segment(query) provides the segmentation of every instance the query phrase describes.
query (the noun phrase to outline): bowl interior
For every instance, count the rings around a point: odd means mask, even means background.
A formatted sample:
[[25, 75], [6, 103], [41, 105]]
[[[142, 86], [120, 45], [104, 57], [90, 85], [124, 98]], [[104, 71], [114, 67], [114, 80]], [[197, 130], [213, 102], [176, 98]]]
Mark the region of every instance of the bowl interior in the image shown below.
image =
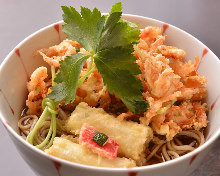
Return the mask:
[[[18, 118], [21, 112], [21, 110], [25, 105], [25, 101], [27, 97], [27, 93], [26, 84], [32, 72], [38, 67], [43, 65], [47, 66], [46, 62], [43, 62], [41, 57], [33, 54], [39, 49], [46, 48], [58, 44], [65, 38], [65, 34], [61, 30], [63, 22], [59, 22], [49, 26], [33, 34], [20, 43], [7, 57], [1, 65], [0, 70], [0, 116], [4, 124], [10, 126], [14, 131], [19, 132], [17, 125]], [[166, 36], [166, 44], [178, 47], [185, 50], [187, 54], [186, 60], [194, 60], [195, 56], [199, 56], [200, 60], [198, 71], [201, 75], [207, 77], [208, 81], [207, 87], [208, 89], [208, 95], [207, 102], [209, 109], [209, 116], [208, 114], [209, 123], [206, 134], [208, 139], [212, 138], [214, 134], [219, 133], [220, 126], [220, 122], [217, 117], [220, 116], [220, 99], [218, 102], [218, 97], [220, 97], [220, 82], [218, 76], [220, 73], [220, 61], [207, 47], [195, 38], [187, 33], [175, 27], [156, 20], [137, 16], [127, 15], [122, 16], [127, 20], [135, 23], [139, 23], [140, 28], [151, 25], [161, 27]]]

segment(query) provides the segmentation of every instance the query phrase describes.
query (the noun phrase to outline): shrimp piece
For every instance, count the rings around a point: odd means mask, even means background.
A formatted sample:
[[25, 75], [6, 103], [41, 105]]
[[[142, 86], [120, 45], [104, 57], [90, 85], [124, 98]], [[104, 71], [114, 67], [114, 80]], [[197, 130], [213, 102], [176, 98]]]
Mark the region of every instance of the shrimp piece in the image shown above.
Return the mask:
[[197, 93], [193, 94], [192, 98], [191, 99], [191, 100], [195, 100], [195, 101], [197, 100], [201, 100], [207, 97], [208, 93], [208, 89], [205, 87], [202, 87], [198, 88], [194, 88], [197, 89]]
[[47, 92], [46, 87], [46, 83], [44, 81], [47, 77], [48, 76], [47, 73], [47, 68], [42, 66], [42, 67], [37, 68], [32, 74], [30, 78], [30, 80], [27, 85], [28, 91], [29, 91], [28, 100], [31, 101], [38, 99], [38, 96], [42, 96], [43, 95]]
[[47, 74], [47, 68], [45, 67], [38, 67], [32, 74], [30, 80], [27, 84], [27, 86], [29, 93], [27, 101], [26, 99], [26, 104], [29, 109], [28, 108], [27, 114], [33, 114], [37, 115], [41, 112], [41, 108], [40, 104], [42, 100], [42, 99], [46, 97], [47, 90], [47, 86], [44, 80], [46, 79], [48, 75]]
[[184, 102], [179, 106], [172, 106], [167, 112], [165, 116], [166, 116], [166, 121], [173, 121], [184, 130], [191, 129], [199, 130], [203, 127], [206, 127], [207, 125], [207, 117], [206, 112], [207, 108], [205, 103], [203, 104], [200, 103], [202, 102], [192, 102], [194, 103], [188, 102]]
[[192, 88], [196, 88], [201, 87], [205, 84], [207, 83], [207, 79], [206, 78], [199, 75], [197, 76], [192, 76], [186, 77], [183, 79], [183, 83], [185, 87]]
[[[100, 74], [97, 69], [94, 72], [89, 75], [89, 76], [77, 90], [76, 92], [75, 99], [75, 100], [67, 105], [66, 106], [64, 102], [62, 102], [62, 108], [68, 111], [72, 111], [80, 102], [85, 102], [90, 106], [95, 107], [99, 106], [98, 107], [105, 109], [107, 109], [107, 108], [111, 102], [111, 99], [106, 86], [104, 86], [104, 84]], [[80, 76], [83, 76], [85, 74], [86, 70], [87, 69], [83, 70], [82, 71]]]
[[206, 97], [207, 97], [208, 92], [207, 88], [203, 87], [197, 88], [183, 88], [185, 87], [179, 89], [180, 92], [181, 90], [181, 96], [177, 98], [179, 99], [177, 100], [201, 100], [205, 98]]
[[150, 57], [150, 54], [146, 51], [148, 50], [143, 49], [140, 47], [139, 46], [140, 42], [138, 45], [134, 45], [134, 54], [137, 58], [137, 60], [141, 60], [143, 63], [145, 61], [147, 57]]
[[162, 45], [165, 39], [165, 36], [159, 36], [158, 39], [157, 38], [155, 42], [151, 44], [149, 52], [152, 53], [156, 53], [158, 48], [159, 48], [160, 45]]
[[47, 57], [46, 54], [43, 53], [39, 51], [39, 53], [42, 57], [43, 56], [44, 61], [46, 61], [50, 66], [59, 67], [60, 67], [60, 66], [59, 62], [65, 58], [66, 57], [59, 56]]
[[26, 100], [26, 105], [28, 108], [27, 114], [30, 115], [35, 115], [39, 116], [41, 114], [42, 110], [41, 106], [42, 100], [42, 99], [34, 101], [32, 101], [34, 102]]
[[171, 68], [167, 68], [162, 72], [158, 78], [154, 83], [154, 88], [153, 88], [151, 93], [155, 96], [158, 97], [164, 97], [169, 95], [175, 92], [175, 91], [183, 86], [182, 82], [180, 82], [180, 78], [179, 76], [174, 74], [172, 69]]
[[143, 67], [144, 71], [143, 69], [144, 75], [143, 75], [145, 82], [143, 83], [147, 85], [146, 86], [150, 92], [154, 89], [154, 83], [158, 78], [160, 73], [162, 73], [165, 67], [166, 69], [167, 65], [163, 63], [163, 62], [159, 60], [155, 57], [151, 58], [152, 57], [148, 57], [147, 59], [146, 57], [144, 64], [143, 62], [144, 69]]
[[183, 102], [180, 106], [173, 106], [167, 110], [166, 115], [166, 120], [169, 121], [173, 120], [176, 123], [182, 128], [183, 128], [183, 125], [188, 125], [192, 122], [194, 114], [193, 107], [192, 103]]
[[140, 38], [147, 41], [151, 43], [155, 41], [154, 40], [160, 36], [161, 34], [161, 29], [162, 28], [149, 26], [145, 28], [145, 29], [141, 31]]
[[160, 54], [159, 53], [156, 57], [152, 56], [146, 59], [144, 63], [144, 69], [142, 72], [142, 76], [143, 76], [142, 80], [146, 80], [143, 83], [144, 87], [154, 96], [158, 98], [167, 96], [173, 93], [183, 86], [178, 75], [174, 74], [172, 69], [169, 66], [169, 60]]
[[144, 73], [144, 64], [147, 57], [151, 57], [150, 56], [147, 51], [139, 48], [138, 45], [134, 45], [134, 54], [137, 58], [136, 62], [140, 67], [140, 69], [142, 73], [143, 76]]
[[139, 49], [141, 49], [146, 51], [150, 50], [149, 49], [150, 44], [145, 41], [146, 40], [140, 39], [138, 45], [137, 45]]
[[100, 74], [99, 74], [97, 70], [96, 69], [78, 89], [76, 95], [82, 98], [82, 101], [87, 103], [90, 106], [97, 107], [95, 106], [99, 105], [99, 107], [104, 108], [108, 106], [110, 104], [111, 100], [108, 92], [106, 86], [104, 86], [104, 84]]
[[193, 128], [196, 130], [200, 130], [202, 128], [207, 126], [208, 120], [207, 122], [207, 117], [206, 112], [208, 108], [207, 109], [207, 104], [205, 103], [201, 104], [201, 102], [193, 102], [193, 104], [192, 102], [193, 106], [196, 116], [196, 120], [193, 124]]
[[[81, 45], [77, 42], [69, 40], [65, 40], [58, 45], [53, 46], [48, 49], [42, 49], [36, 52], [38, 53], [42, 56], [43, 56], [44, 61], [45, 61], [50, 65], [56, 67], [60, 67], [60, 66], [59, 62], [65, 58], [66, 56], [70, 56], [71, 54], [75, 54], [76, 52], [76, 47], [81, 47]], [[83, 49], [82, 52], [84, 52]], [[81, 52], [81, 49], [80, 50]]]
[[190, 72], [191, 74], [194, 70], [195, 72], [196, 66], [196, 61], [195, 59], [195, 64], [193, 65], [191, 61], [189, 61], [186, 63], [182, 62], [184, 61], [179, 60], [175, 60], [175, 62], [170, 63], [169, 66], [173, 69], [175, 74], [179, 75], [181, 78], [185, 78], [185, 77], [190, 75]]
[[162, 115], [158, 115], [152, 118], [152, 122], [151, 124], [153, 131], [155, 131], [157, 134], [162, 135], [166, 135], [166, 140], [168, 141], [172, 140], [175, 135], [181, 131], [181, 128], [172, 120], [171, 120], [167, 122], [165, 122], [166, 119], [165, 114], [160, 114]]
[[122, 121], [132, 116], [133, 114], [133, 113], [129, 111], [125, 113], [121, 113], [118, 117], [117, 115], [117, 119], [120, 119], [118, 120]]
[[158, 46], [158, 49], [161, 54], [166, 57], [169, 58], [180, 60], [184, 58], [186, 56], [186, 52], [184, 50], [176, 48], [177, 47], [172, 46], [160, 45], [162, 46]]
[[160, 54], [157, 54], [155, 57], [157, 61], [160, 61], [168, 67], [169, 63], [170, 63], [169, 59], [166, 58]]
[[[181, 92], [182, 90], [183, 97], [182, 95], [181, 99], [191, 99], [193, 96], [193, 100], [199, 100], [207, 96], [207, 92], [205, 88], [201, 87], [207, 83], [207, 79], [206, 78], [199, 75], [195, 70], [196, 66], [191, 64], [191, 61], [188, 61], [190, 62], [184, 64], [183, 62], [179, 61], [175, 61], [175, 62], [170, 64], [171, 67], [173, 68], [174, 72], [175, 73], [181, 77], [181, 80], [183, 84], [183, 88], [180, 89]], [[201, 93], [200, 95], [197, 93]]]
[[[144, 117], [141, 117], [140, 120], [141, 123], [146, 125], [150, 125], [149, 124], [151, 121], [153, 117], [158, 115], [158, 111], [162, 106], [168, 102], [169, 102], [181, 96], [181, 92], [179, 91], [178, 91], [166, 97], [161, 98], [157, 100], [155, 100], [151, 97], [146, 98], [146, 99], [148, 102], [150, 107], [149, 108], [144, 114]], [[143, 95], [144, 97], [146, 96], [144, 95]]]
[[174, 74], [172, 69], [168, 66], [168, 62], [164, 62], [167, 60], [163, 60], [163, 62], [160, 58], [162, 57], [155, 57], [153, 58], [149, 58], [145, 61], [144, 68], [144, 74], [145, 72], [144, 79], [146, 80], [145, 83], [148, 90], [152, 95], [158, 98], [167, 96], [173, 93], [183, 86], [184, 85], [180, 82], [180, 78], [178, 75]]
[[171, 120], [172, 121], [166, 122], [162, 125], [161, 124], [160, 131], [158, 132], [163, 132], [163, 134], [166, 130], [166, 137], [167, 141], [171, 141], [175, 135], [179, 133], [181, 131], [182, 131], [180, 127], [175, 122]]
[[56, 56], [60, 56], [69, 55], [73, 53], [75, 53], [75, 48], [78, 47], [76, 48], [81, 48], [81, 45], [77, 42], [69, 40], [65, 40], [63, 41], [58, 45], [53, 46], [49, 48], [46, 54], [49, 57]]
[[175, 135], [181, 131], [181, 129], [177, 124], [177, 123], [172, 120], [168, 121], [167, 122], [166, 115], [167, 114], [159, 114], [155, 116], [152, 119], [151, 124], [152, 128], [157, 134], [162, 135], [166, 135], [166, 137], [167, 141], [168, 141], [172, 140]]
[[136, 62], [139, 66], [140, 71], [141, 69], [142, 74], [136, 76], [142, 81], [143, 88], [146, 92], [147, 88], [147, 85], [145, 83], [145, 75], [144, 77], [145, 73], [144, 64], [146, 60], [147, 57], [151, 57], [150, 56], [147, 51], [139, 48], [138, 45], [134, 45], [134, 54], [137, 58]]
[[174, 136], [178, 133], [183, 130], [192, 129], [199, 130], [202, 128], [207, 126], [207, 116], [205, 112], [206, 112], [207, 108], [205, 103], [201, 105], [201, 102], [192, 102], [194, 103], [187, 102], [183, 102], [180, 106], [176, 106], [174, 105], [169, 108], [166, 113], [157, 115], [152, 118], [151, 123], [152, 128], [157, 134], [162, 135], [166, 135], [167, 141], [168, 141], [172, 140]]

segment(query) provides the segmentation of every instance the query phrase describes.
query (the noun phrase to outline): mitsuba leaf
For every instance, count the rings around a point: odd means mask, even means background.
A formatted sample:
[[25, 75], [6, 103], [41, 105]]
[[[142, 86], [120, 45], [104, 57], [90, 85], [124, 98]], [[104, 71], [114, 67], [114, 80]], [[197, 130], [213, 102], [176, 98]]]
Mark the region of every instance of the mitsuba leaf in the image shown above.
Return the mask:
[[115, 12], [121, 12], [122, 11], [122, 7], [121, 2], [117, 2], [119, 3], [116, 3], [113, 5], [111, 10], [110, 13], [111, 14]]
[[96, 8], [92, 11], [81, 6], [81, 14], [77, 12], [75, 8], [63, 6], [63, 19], [66, 24], [63, 25], [63, 30], [67, 35], [68, 39], [79, 42], [85, 50], [89, 51], [91, 55], [83, 55], [79, 53], [66, 57], [64, 61], [60, 61], [60, 71], [54, 80], [57, 84], [51, 88], [53, 91], [47, 96], [56, 102], [64, 100], [66, 104], [74, 100], [77, 87], [77, 84], [81, 70], [85, 62], [90, 56], [94, 58], [94, 61], [103, 79], [104, 83], [107, 87], [109, 92], [113, 93], [123, 101], [131, 112], [138, 113], [147, 109], [148, 107], [147, 102], [143, 101], [142, 94], [142, 85], [140, 80], [135, 76], [141, 73], [138, 65], [135, 63], [136, 57], [133, 56], [133, 44], [139, 40], [140, 30], [134, 30], [139, 26], [135, 24], [122, 19], [121, 20], [122, 10], [121, 2], [114, 4], [109, 15], [102, 15]]
[[136, 77], [132, 75], [141, 74], [137, 64], [134, 63], [136, 58], [131, 54], [132, 49], [130, 48], [114, 47], [116, 48], [107, 49], [99, 52], [95, 55], [94, 59], [96, 66], [102, 77], [105, 85], [106, 85], [109, 92], [114, 94], [122, 100], [131, 112], [135, 113], [139, 113], [147, 108], [147, 103], [143, 101], [141, 89], [142, 89], [142, 85], [140, 80]]
[[[133, 46], [125, 48], [121, 47], [117, 47], [104, 50], [101, 51], [96, 54], [94, 58], [95, 59], [95, 63], [98, 63], [98, 59], [103, 62], [106, 66], [107, 67], [114, 69], [120, 68], [122, 70], [127, 70], [132, 77], [135, 77], [132, 75], [136, 75], [141, 74], [141, 72], [138, 65], [135, 62], [137, 58], [132, 54], [131, 54], [133, 51]], [[98, 64], [97, 66], [98, 70], [102, 69], [103, 68], [98, 68]]]
[[71, 7], [62, 6], [62, 9], [64, 13], [63, 15], [63, 19], [66, 24], [63, 25], [63, 32], [67, 33], [67, 38], [71, 40], [79, 42], [83, 47], [86, 50], [94, 54], [97, 50], [97, 48], [99, 40], [103, 27], [105, 23], [105, 16], [101, 16], [101, 12], [96, 8], [94, 8], [92, 12], [89, 8], [81, 7], [81, 14], [78, 13], [75, 8]]
[[86, 55], [78, 53], [77, 54], [69, 56], [67, 56], [64, 60], [59, 62], [60, 64], [60, 71], [57, 75], [54, 81], [57, 83], [57, 84], [51, 88], [53, 91], [47, 97], [57, 102], [61, 101], [65, 99], [65, 103], [68, 104], [72, 99], [74, 102], [76, 92], [77, 84], [82, 68], [85, 63], [85, 62], [89, 57], [91, 55]]
[[147, 101], [143, 101], [143, 99], [141, 98], [137, 101], [136, 99], [135, 101], [132, 99], [130, 99], [126, 97], [125, 96], [122, 100], [128, 109], [132, 112], [138, 114], [143, 111], [147, 110], [149, 107], [149, 105]]
[[126, 47], [129, 45], [130, 46], [137, 42], [138, 38], [139, 40], [140, 31], [138, 30], [134, 30], [137, 26], [132, 23], [122, 20], [121, 19], [122, 12], [114, 12], [109, 15], [106, 20], [103, 31], [101, 35], [98, 49], [99, 51], [102, 50], [110, 48], [119, 46]]

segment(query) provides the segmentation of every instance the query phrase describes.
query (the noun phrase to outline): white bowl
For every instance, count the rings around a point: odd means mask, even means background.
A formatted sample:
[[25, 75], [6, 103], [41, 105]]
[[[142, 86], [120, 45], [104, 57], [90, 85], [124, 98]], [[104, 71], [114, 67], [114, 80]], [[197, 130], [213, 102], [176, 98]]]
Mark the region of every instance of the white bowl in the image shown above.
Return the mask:
[[156, 176], [160, 175], [167, 176], [173, 175], [186, 176], [198, 167], [202, 160], [210, 150], [220, 133], [220, 121], [218, 118], [220, 115], [220, 100], [217, 99], [220, 97], [220, 83], [219, 79], [220, 71], [220, 62], [216, 55], [198, 40], [189, 34], [175, 27], [153, 19], [132, 15], [124, 15], [122, 17], [131, 22], [139, 23], [141, 28], [149, 25], [161, 27], [166, 36], [167, 34], [166, 43], [185, 50], [187, 54], [186, 60], [194, 59], [197, 54], [200, 58], [200, 62], [198, 72], [202, 75], [206, 76], [208, 80], [207, 89], [208, 87], [208, 95], [207, 102], [210, 109], [208, 117], [209, 122], [206, 135], [207, 142], [197, 149], [179, 158], [163, 163], [141, 167], [129, 168], [121, 168], [115, 169], [87, 166], [63, 160], [49, 155], [31, 145], [20, 137], [17, 123], [22, 107], [24, 107], [27, 94], [26, 84], [32, 72], [38, 67], [42, 65], [46, 65], [39, 56], [33, 56], [33, 54], [36, 50], [54, 45], [59, 43], [65, 38], [65, 34], [61, 30], [63, 22], [62, 21], [48, 26], [36, 32], [25, 39], [12, 50], [1, 65], [0, 70], [0, 118], [21, 155], [24, 159], [38, 175], [51, 176], [58, 175], [67, 176], [80, 175], [99, 176], [103, 175], [110, 176], [114, 175], [117, 176], [136, 176], [134, 175], [142, 176], [147, 175]]

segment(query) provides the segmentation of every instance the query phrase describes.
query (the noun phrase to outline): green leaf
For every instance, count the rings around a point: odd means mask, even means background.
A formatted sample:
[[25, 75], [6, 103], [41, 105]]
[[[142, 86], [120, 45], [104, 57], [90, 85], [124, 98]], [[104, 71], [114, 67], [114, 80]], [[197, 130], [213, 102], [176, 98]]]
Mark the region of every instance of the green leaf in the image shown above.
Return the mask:
[[[119, 68], [123, 70], [126, 70], [130, 72], [130, 74], [135, 75], [141, 74], [141, 72], [138, 65], [135, 62], [137, 58], [132, 54], [131, 54], [133, 51], [133, 47], [128, 48], [116, 47], [114, 48], [112, 48], [100, 51], [100, 52], [95, 55], [95, 59], [100, 57], [104, 59], [105, 65], [111, 68], [116, 69], [114, 68]], [[99, 68], [98, 69], [99, 71]]]
[[[105, 16], [101, 16], [101, 14], [96, 8], [92, 11], [87, 8], [81, 7], [81, 14], [76, 11], [73, 7], [69, 7], [63, 6], [63, 20], [67, 24], [63, 25], [63, 30], [67, 35], [68, 39], [79, 42], [87, 51], [89, 51], [94, 59], [95, 64], [102, 76], [104, 82], [110, 93], [113, 93], [124, 102], [130, 111], [138, 113], [147, 109], [148, 105], [142, 98], [142, 85], [140, 80], [134, 76], [141, 73], [137, 64], [135, 63], [136, 57], [133, 56], [133, 44], [139, 40], [140, 30], [133, 30], [139, 26], [132, 23], [121, 19], [122, 11], [121, 2], [114, 4], [109, 15]], [[79, 76], [84, 63], [89, 56], [81, 55], [78, 53], [60, 62], [60, 71], [55, 80], [57, 84], [52, 87], [52, 93], [50, 93], [48, 97], [55, 100], [57, 102], [65, 99], [66, 104], [74, 100]], [[88, 74], [94, 70], [88, 70]]]
[[132, 48], [127, 48], [117, 47], [115, 48], [107, 49], [99, 52], [95, 55], [94, 60], [97, 67], [103, 79], [104, 83], [107, 87], [109, 92], [114, 94], [122, 100], [131, 112], [135, 113], [139, 113], [139, 112], [147, 109], [148, 107], [147, 103], [143, 101], [142, 94], [141, 89], [142, 91], [142, 85], [140, 80], [133, 75], [141, 74], [137, 64], [133, 62], [137, 59], [131, 54]]
[[108, 48], [120, 46], [125, 47], [127, 47], [127, 45], [131, 45], [135, 43], [136, 43], [139, 38], [140, 32], [140, 30], [134, 30], [137, 26], [137, 25], [126, 21], [121, 19], [122, 12], [114, 12], [113, 14], [112, 12], [106, 20], [103, 31], [100, 38], [99, 46], [98, 50], [103, 50]]
[[97, 132], [96, 132], [92, 138], [92, 140], [96, 142], [98, 145], [103, 146], [104, 146], [104, 145], [107, 141], [108, 140], [108, 136], [103, 133]]
[[142, 97], [141, 99], [140, 97], [139, 100], [129, 99], [128, 100], [125, 96], [122, 100], [130, 111], [134, 113], [138, 114], [143, 111], [147, 110], [149, 107], [149, 105], [147, 101], [143, 101]]
[[89, 8], [81, 7], [81, 15], [77, 12], [75, 8], [71, 7], [62, 6], [62, 9], [64, 13], [63, 15], [63, 19], [66, 24], [63, 25], [63, 32], [67, 33], [67, 38], [71, 40], [79, 42], [83, 47], [86, 50], [94, 54], [96, 52], [99, 40], [105, 21], [105, 17], [101, 16], [101, 12], [94, 8], [92, 12]]
[[84, 65], [86, 60], [88, 59], [90, 55], [85, 55], [78, 53], [77, 54], [69, 56], [67, 56], [64, 60], [59, 62], [60, 64], [60, 71], [57, 75], [54, 81], [57, 83], [56, 85], [52, 87], [52, 91], [53, 90], [47, 97], [57, 102], [61, 101], [65, 99], [65, 103], [67, 104], [71, 101], [74, 101], [77, 87], [77, 83], [83, 66]]
[[115, 12], [121, 12], [122, 11], [122, 7], [121, 2], [117, 2], [119, 3], [114, 4], [112, 7], [110, 14], [114, 13]]

